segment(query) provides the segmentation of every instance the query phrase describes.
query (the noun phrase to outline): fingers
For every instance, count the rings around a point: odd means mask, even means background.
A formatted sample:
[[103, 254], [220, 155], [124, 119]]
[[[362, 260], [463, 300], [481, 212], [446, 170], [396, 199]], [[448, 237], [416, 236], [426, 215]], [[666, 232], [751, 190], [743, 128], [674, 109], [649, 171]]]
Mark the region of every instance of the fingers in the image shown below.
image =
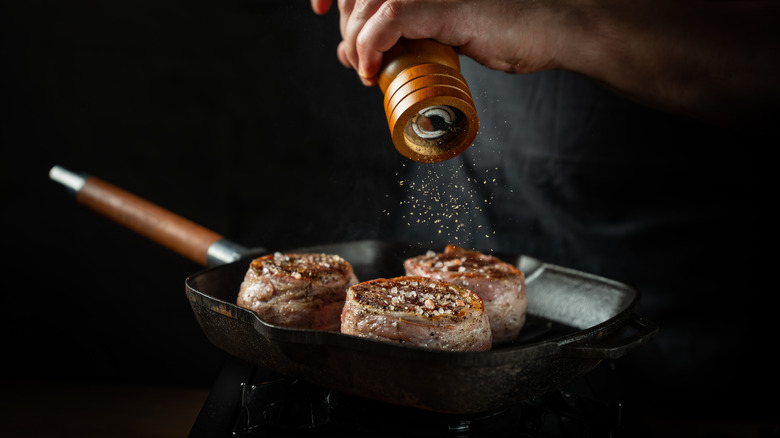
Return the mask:
[[337, 51], [337, 56], [339, 60], [344, 66], [348, 68], [352, 68], [352, 66], [346, 56], [345, 47], [344, 48], [345, 44], [342, 40], [338, 46]]
[[341, 63], [356, 70], [364, 84], [373, 86], [382, 63], [383, 54], [395, 45], [401, 37], [413, 39], [424, 38], [434, 38], [445, 44], [460, 45], [466, 40], [458, 29], [462, 28], [463, 20], [467, 18], [465, 2], [461, 1], [399, 0], [339, 0], [340, 28], [343, 40], [337, 51]]
[[328, 12], [332, 4], [332, 0], [311, 0], [311, 5], [312, 9], [315, 13], [319, 15], [323, 15]]
[[400, 38], [415, 39], [431, 38], [448, 45], [459, 46], [466, 43], [468, 38], [463, 30], [469, 28], [463, 24], [470, 22], [473, 17], [468, 15], [469, 1], [423, 1], [389, 0], [381, 5], [364, 24], [356, 41], [356, 50], [360, 65], [360, 70], [363, 76], [372, 77], [378, 74], [382, 61], [382, 55], [396, 44]]
[[373, 78], [378, 74], [382, 61], [383, 53], [393, 47], [401, 37], [414, 38], [423, 38], [429, 36], [418, 30], [411, 29], [407, 26], [414, 14], [410, 9], [418, 9], [409, 3], [388, 1], [382, 4], [363, 22], [355, 41], [355, 50], [358, 61], [358, 72], [361, 78]]
[[[356, 70], [365, 85], [374, 85], [381, 67], [384, 53], [395, 45], [400, 38], [417, 39], [430, 38], [445, 44], [458, 47], [461, 54], [471, 57], [489, 68], [517, 73], [526, 73], [556, 66], [554, 58], [560, 50], [566, 28], [561, 27], [564, 23], [558, 2], [531, 0], [338, 0], [342, 40], [337, 50], [338, 58], [343, 65]], [[315, 11], [322, 10], [334, 0], [311, 0]]]
[[342, 42], [339, 46], [338, 52], [339, 54], [339, 58], [344, 65], [348, 67], [354, 68], [350, 61], [349, 56], [347, 56], [347, 46], [346, 41], [348, 41], [347, 36], [347, 29], [354, 4], [354, 0], [339, 0], [338, 5], [340, 13], [340, 32], [342, 36]]
[[341, 49], [344, 57], [350, 66], [356, 70], [365, 84], [367, 79], [371, 76], [364, 73], [360, 65], [360, 58], [357, 51], [357, 39], [366, 22], [373, 16], [380, 7], [384, 4], [385, 0], [360, 0], [356, 1], [342, 0], [340, 3], [340, 9], [342, 20], [342, 26], [341, 30], [344, 43]]

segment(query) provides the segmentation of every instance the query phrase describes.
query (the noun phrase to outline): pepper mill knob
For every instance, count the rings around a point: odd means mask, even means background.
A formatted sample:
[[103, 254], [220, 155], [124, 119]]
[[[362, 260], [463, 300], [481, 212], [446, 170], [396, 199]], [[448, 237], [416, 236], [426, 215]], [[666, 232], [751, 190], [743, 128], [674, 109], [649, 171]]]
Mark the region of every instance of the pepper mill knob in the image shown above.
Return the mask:
[[414, 40], [402, 39], [384, 55], [384, 63], [380, 71], [378, 84], [384, 95], [384, 107], [394, 145], [401, 154], [415, 161], [430, 163], [443, 161], [459, 155], [473, 143], [479, 129], [479, 120], [468, 85], [460, 72], [459, 56], [453, 48], [430, 39]]

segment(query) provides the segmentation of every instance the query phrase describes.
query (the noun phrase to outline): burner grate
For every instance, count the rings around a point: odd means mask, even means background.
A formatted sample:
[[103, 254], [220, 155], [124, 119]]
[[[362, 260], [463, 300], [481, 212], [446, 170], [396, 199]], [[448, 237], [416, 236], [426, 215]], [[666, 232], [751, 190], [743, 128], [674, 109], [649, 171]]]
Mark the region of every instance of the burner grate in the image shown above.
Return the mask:
[[444, 414], [374, 401], [314, 385], [304, 381], [278, 375], [235, 359], [227, 362], [190, 434], [190, 438], [205, 437], [266, 438], [300, 436], [312, 437], [381, 437], [508, 438], [621, 438], [635, 435], [622, 433], [626, 428], [623, 419], [624, 406], [620, 400], [620, 384], [613, 362], [607, 361], [585, 375], [556, 390], [534, 399], [494, 411], [465, 415]]
[[241, 410], [233, 431], [234, 437], [286, 437], [298, 432], [314, 437], [350, 437], [354, 436], [395, 437], [410, 437], [495, 438], [511, 437], [526, 438], [549, 437], [613, 437], [619, 425], [621, 405], [596, 400], [562, 389], [550, 392], [542, 397], [495, 411], [465, 415], [443, 414], [378, 402], [323, 388], [296, 379], [278, 378], [264, 382], [242, 385]]

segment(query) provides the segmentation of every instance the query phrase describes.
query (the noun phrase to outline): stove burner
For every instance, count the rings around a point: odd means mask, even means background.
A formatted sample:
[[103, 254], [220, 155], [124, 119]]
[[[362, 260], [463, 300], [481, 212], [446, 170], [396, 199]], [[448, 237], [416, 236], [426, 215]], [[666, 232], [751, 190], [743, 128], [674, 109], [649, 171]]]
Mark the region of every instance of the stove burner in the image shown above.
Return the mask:
[[637, 414], [636, 409], [622, 409], [623, 387], [614, 361], [605, 361], [587, 374], [545, 395], [494, 411], [468, 415], [444, 414], [374, 401], [314, 385], [265, 370], [228, 355], [225, 363], [190, 433], [190, 438], [209, 437], [325, 437], [389, 437], [502, 438], [506, 437], [523, 438], [618, 438], [639, 436], [631, 419]]
[[464, 415], [445, 414], [383, 403], [333, 391], [329, 399], [336, 424], [352, 427], [358, 426], [364, 432], [363, 437], [367, 433], [376, 434], [378, 424], [384, 432], [382, 436], [392, 436], [429, 437], [434, 436], [469, 437], [504, 437], [503, 432], [517, 428], [516, 421], [520, 417], [509, 408], [480, 413]]
[[465, 415], [444, 414], [383, 403], [315, 386], [304, 381], [287, 378], [274, 378], [267, 381], [242, 385], [241, 410], [233, 430], [233, 437], [267, 437], [305, 435], [311, 437], [400, 437], [413, 437], [492, 438], [515, 437], [525, 438], [544, 437], [612, 437], [620, 423], [620, 404], [604, 403], [563, 389], [551, 392], [539, 398], [494, 411]]

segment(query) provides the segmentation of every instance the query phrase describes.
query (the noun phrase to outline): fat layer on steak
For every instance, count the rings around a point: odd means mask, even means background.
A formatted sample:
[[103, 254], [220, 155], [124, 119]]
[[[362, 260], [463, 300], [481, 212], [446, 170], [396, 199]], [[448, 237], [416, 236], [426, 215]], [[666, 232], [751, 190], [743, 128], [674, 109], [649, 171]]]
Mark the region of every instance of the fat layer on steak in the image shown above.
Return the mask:
[[241, 284], [237, 301], [237, 305], [254, 311], [260, 318], [269, 323], [286, 327], [336, 331], [340, 330], [340, 317], [346, 297], [346, 289], [358, 282], [350, 263], [336, 255], [316, 253], [292, 253], [286, 254], [277, 253], [255, 259], [251, 263]]
[[481, 299], [474, 293], [458, 285], [423, 277], [406, 276], [387, 279], [376, 279], [357, 284], [349, 288], [341, 319], [341, 333], [385, 341], [452, 351], [485, 351], [491, 348], [491, 332]]
[[514, 266], [504, 262], [494, 256], [475, 251], [468, 250], [452, 245], [447, 245], [444, 252], [438, 253], [431, 251], [425, 254], [405, 260], [404, 267], [407, 275], [417, 275], [442, 280], [460, 285], [472, 291], [482, 299], [490, 324], [494, 344], [510, 341], [516, 338], [525, 322], [528, 303], [525, 288], [525, 279], [523, 273]]

